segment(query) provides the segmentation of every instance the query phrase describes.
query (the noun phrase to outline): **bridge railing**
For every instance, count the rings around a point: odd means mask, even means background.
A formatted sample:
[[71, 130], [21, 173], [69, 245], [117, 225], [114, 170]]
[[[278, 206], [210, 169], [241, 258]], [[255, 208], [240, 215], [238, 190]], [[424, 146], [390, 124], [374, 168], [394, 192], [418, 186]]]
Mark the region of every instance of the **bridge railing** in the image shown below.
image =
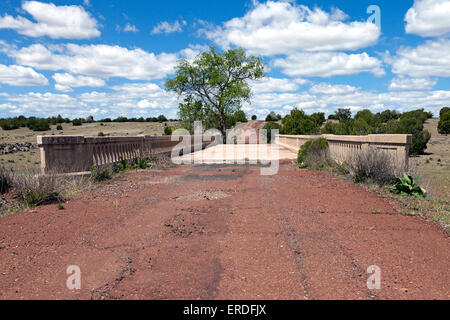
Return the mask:
[[322, 137], [326, 138], [329, 142], [329, 149], [331, 158], [336, 161], [342, 163], [349, 160], [354, 155], [361, 152], [368, 152], [383, 151], [389, 154], [398, 170], [406, 170], [408, 167], [409, 151], [412, 140], [412, 135], [404, 134], [381, 134], [362, 136], [352, 136], [330, 135], [327, 134], [323, 135], [278, 135], [278, 140], [280, 145], [297, 153], [301, 146], [309, 140], [313, 140]]
[[86, 172], [93, 166], [103, 166], [121, 161], [147, 157], [151, 155], [162, 154], [170, 154], [173, 148], [185, 139], [191, 139], [191, 152], [199, 148], [203, 149], [211, 143], [211, 141], [204, 141], [197, 139], [193, 136], [189, 137], [179, 136], [172, 141], [172, 136], [164, 136], [160, 137], [152, 136], [119, 137], [95, 137], [73, 136], [38, 136], [37, 141], [41, 156], [41, 174], [58, 173], [71, 173]]

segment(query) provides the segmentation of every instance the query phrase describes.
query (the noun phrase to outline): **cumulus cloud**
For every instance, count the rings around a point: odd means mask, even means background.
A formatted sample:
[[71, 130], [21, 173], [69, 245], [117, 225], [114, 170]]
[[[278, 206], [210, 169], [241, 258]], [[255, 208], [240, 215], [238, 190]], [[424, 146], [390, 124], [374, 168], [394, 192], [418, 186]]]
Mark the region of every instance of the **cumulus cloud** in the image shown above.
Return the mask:
[[135, 25], [132, 25], [129, 23], [128, 22], [124, 28], [124, 31], [127, 32], [131, 32], [135, 33], [139, 31]]
[[436, 36], [440, 36], [450, 32], [450, 1], [446, 0], [415, 0], [413, 7], [409, 9], [405, 17], [406, 25], [405, 29], [407, 34], [416, 34], [423, 37]]
[[284, 73], [294, 77], [310, 76], [327, 77], [342, 75], [351, 75], [363, 72], [369, 72], [377, 76], [381, 76], [385, 74], [381, 61], [377, 58], [371, 57], [366, 53], [356, 54], [348, 54], [340, 52], [324, 52], [314, 53], [303, 52], [290, 55], [285, 58], [276, 59], [273, 63], [275, 67], [281, 68]]
[[299, 89], [301, 83], [305, 83], [308, 81], [301, 79], [297, 79], [297, 81], [293, 81], [292, 79], [287, 79], [267, 77], [260, 80], [254, 81], [250, 83], [252, 90], [252, 94], [257, 94], [271, 92], [286, 92], [295, 91]]
[[433, 88], [436, 84], [438, 80], [427, 78], [412, 78], [401, 76], [392, 79], [389, 88], [391, 90], [405, 91], [412, 90], [428, 90]]
[[200, 31], [225, 49], [232, 45], [244, 48], [254, 54], [270, 55], [291, 53], [299, 50], [312, 51], [355, 50], [375, 44], [380, 36], [380, 29], [374, 24], [367, 22], [346, 22], [347, 15], [338, 9], [334, 9], [329, 13], [317, 8], [312, 10], [302, 5], [297, 5], [293, 2], [287, 1], [277, 2], [269, 1], [263, 4], [259, 3], [243, 17], [230, 20], [219, 27], [207, 27]]
[[433, 76], [442, 77], [450, 77], [450, 55], [448, 54], [450, 51], [450, 39], [440, 39], [438, 40], [430, 40], [417, 47], [404, 47], [399, 49], [394, 57], [386, 55], [384, 60], [392, 65], [392, 72], [396, 74], [405, 75], [415, 78], [424, 78]]
[[32, 69], [32, 68], [15, 65], [8, 66], [0, 64], [0, 83], [7, 84], [11, 86], [40, 86], [47, 85], [48, 81], [46, 77]]
[[56, 71], [63, 70], [69, 73], [101, 78], [120, 77], [126, 78], [132, 80], [150, 80], [163, 78], [167, 75], [173, 73], [173, 69], [180, 55], [162, 53], [158, 55], [151, 53], [139, 48], [133, 49], [128, 49], [120, 46], [100, 45], [83, 45], [69, 44], [58, 46], [45, 46], [41, 44], [34, 44], [20, 49], [5, 49], [7, 54], [11, 57], [15, 58], [18, 64], [34, 67], [39, 70], [45, 70]]
[[58, 39], [62, 38], [71, 39], [87, 39], [100, 36], [100, 32], [98, 29], [97, 21], [81, 6], [57, 6], [52, 3], [43, 3], [35, 1], [26, 1], [22, 3], [22, 9], [32, 16], [36, 22], [33, 22], [21, 16], [14, 17], [7, 14], [0, 18], [0, 29], [12, 29], [20, 34], [32, 37], [37, 37], [48, 36], [53, 39]]
[[359, 89], [358, 88], [348, 85], [335, 85], [328, 83], [322, 83], [315, 85], [310, 88], [310, 92], [314, 94], [320, 94], [335, 95], [346, 94], [355, 92]]
[[152, 34], [168, 34], [178, 32], [182, 32], [183, 30], [183, 26], [187, 25], [186, 21], [182, 20], [181, 22], [177, 20], [176, 21], [172, 23], [165, 21], [161, 22], [156, 26], [152, 29]]
[[63, 73], [56, 73], [52, 76], [55, 81], [55, 89], [59, 91], [70, 92], [75, 87], [104, 87], [106, 84], [104, 80], [102, 79], [92, 77], [80, 76], [75, 76], [67, 73], [61, 74]]

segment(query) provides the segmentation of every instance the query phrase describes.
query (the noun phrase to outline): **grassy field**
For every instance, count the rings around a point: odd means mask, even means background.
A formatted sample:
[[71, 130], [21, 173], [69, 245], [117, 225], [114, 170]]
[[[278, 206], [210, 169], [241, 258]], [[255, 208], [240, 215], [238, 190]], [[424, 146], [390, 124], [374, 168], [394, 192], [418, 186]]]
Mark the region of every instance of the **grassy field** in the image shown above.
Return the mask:
[[[41, 135], [78, 135], [96, 137], [101, 131], [106, 136], [126, 136], [147, 135], [160, 136], [164, 134], [164, 126], [177, 127], [179, 122], [167, 122], [163, 123], [145, 122], [112, 123], [91, 123], [80, 126], [73, 126], [71, 123], [67, 124], [62, 124], [63, 130], [56, 130], [56, 125], [51, 125], [51, 130], [43, 132], [35, 132], [27, 128], [22, 128], [15, 130], [6, 131], [0, 128], [0, 143], [32, 142], [36, 143], [36, 136]], [[34, 149], [28, 152], [20, 152], [4, 155], [0, 155], [0, 166], [9, 167], [13, 167], [17, 169], [25, 168], [32, 171], [37, 170], [40, 166], [40, 154], [39, 149]]]
[[419, 176], [421, 185], [423, 185], [428, 191], [431, 196], [449, 201], [450, 199], [450, 137], [438, 133], [437, 130], [438, 119], [430, 119], [425, 124], [425, 128], [433, 135], [426, 150], [426, 154], [418, 157], [410, 157], [410, 168], [412, 172]]

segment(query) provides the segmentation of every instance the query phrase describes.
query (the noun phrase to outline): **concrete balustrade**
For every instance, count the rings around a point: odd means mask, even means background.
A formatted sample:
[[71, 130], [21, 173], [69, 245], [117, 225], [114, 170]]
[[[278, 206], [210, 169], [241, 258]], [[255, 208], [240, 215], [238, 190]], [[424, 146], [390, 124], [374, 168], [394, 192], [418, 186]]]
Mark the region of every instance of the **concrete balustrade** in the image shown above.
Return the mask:
[[152, 136], [120, 137], [95, 137], [73, 136], [38, 136], [37, 141], [41, 156], [41, 174], [58, 173], [71, 173], [86, 172], [93, 166], [103, 166], [124, 160], [128, 160], [146, 157], [157, 154], [170, 154], [173, 148], [177, 145], [184, 139], [191, 139], [191, 153], [195, 150], [203, 149], [214, 141], [214, 137], [209, 141], [203, 141], [194, 137], [187, 137], [179, 136], [173, 142], [171, 136], [156, 137]]
[[322, 137], [326, 138], [329, 142], [329, 149], [331, 158], [336, 161], [342, 163], [349, 160], [351, 156], [359, 152], [367, 152], [381, 150], [388, 153], [395, 164], [398, 170], [405, 170], [408, 168], [409, 150], [412, 140], [412, 135], [406, 134], [382, 134], [362, 136], [341, 136], [324, 134], [326, 135], [278, 135], [279, 143], [282, 146], [297, 152], [303, 144], [309, 140], [313, 140]]

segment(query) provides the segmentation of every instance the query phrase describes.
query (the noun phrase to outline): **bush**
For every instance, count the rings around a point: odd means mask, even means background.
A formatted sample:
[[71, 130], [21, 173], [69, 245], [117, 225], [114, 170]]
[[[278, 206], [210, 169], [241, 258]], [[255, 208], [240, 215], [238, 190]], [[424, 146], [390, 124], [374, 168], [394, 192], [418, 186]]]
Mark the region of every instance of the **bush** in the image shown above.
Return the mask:
[[59, 131], [63, 130], [63, 129], [62, 125], [58, 124], [60, 125], [57, 125], [56, 130], [60, 130]]
[[370, 149], [370, 150], [353, 153], [348, 160], [348, 169], [352, 177], [354, 182], [359, 183], [366, 182], [372, 182], [380, 185], [384, 185], [390, 182], [398, 175], [393, 157], [386, 151], [377, 149]]
[[167, 126], [164, 128], [164, 135], [168, 136], [172, 135], [173, 130], [172, 129], [171, 127]]
[[36, 175], [36, 172], [29, 172], [25, 171], [17, 172], [11, 169], [7, 170], [3, 168], [0, 172], [0, 181], [2, 176], [6, 180], [7, 184], [2, 184], [10, 188], [14, 188], [24, 205], [28, 207], [32, 207], [52, 203], [64, 201], [64, 197], [62, 195], [64, 188], [68, 186], [65, 182], [64, 178], [52, 175], [40, 176]]
[[266, 134], [267, 138], [267, 143], [271, 143], [272, 141], [272, 130], [280, 130], [281, 128], [281, 127], [278, 123], [274, 122], [267, 122], [262, 129], [267, 130]]
[[256, 115], [252, 115], [251, 119], [254, 121], [257, 120], [257, 116]]
[[81, 119], [74, 119], [72, 122], [73, 126], [81, 126], [82, 124], [82, 123]]
[[105, 168], [101, 169], [94, 166], [92, 166], [90, 172], [91, 170], [91, 178], [96, 181], [102, 181], [111, 179], [112, 177], [110, 170], [107, 168]]
[[327, 139], [323, 138], [319, 138], [317, 139], [308, 141], [302, 145], [298, 153], [297, 162], [300, 168], [307, 168], [321, 169], [331, 164], [329, 157], [329, 144]]
[[50, 130], [50, 126], [49, 122], [45, 119], [37, 119], [30, 121], [28, 124], [28, 128], [34, 131], [46, 131]]
[[103, 137], [106, 135], [102, 132], [99, 132], [98, 135], [99, 137]]
[[450, 134], [450, 108], [443, 108], [440, 113], [440, 119], [438, 125], [438, 132], [441, 134]]
[[3, 167], [1, 167], [0, 170], [0, 194], [2, 194], [8, 191], [10, 188], [12, 184], [10, 173], [9, 174], [8, 170]]

